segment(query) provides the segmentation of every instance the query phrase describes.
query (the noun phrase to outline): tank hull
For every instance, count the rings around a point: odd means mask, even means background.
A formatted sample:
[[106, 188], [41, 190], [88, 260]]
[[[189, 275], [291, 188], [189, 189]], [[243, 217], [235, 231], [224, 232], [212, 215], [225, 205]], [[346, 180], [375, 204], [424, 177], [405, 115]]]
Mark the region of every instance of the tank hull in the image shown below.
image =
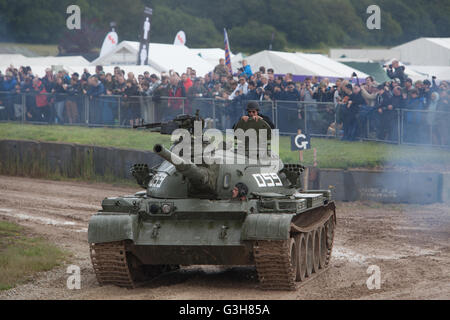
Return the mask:
[[[194, 199], [171, 200], [172, 208], [182, 208], [166, 215], [150, 213], [150, 204], [168, 202], [157, 199], [141, 199], [129, 197], [105, 200], [104, 207], [107, 211], [102, 211], [93, 216], [89, 224], [88, 239], [91, 246], [91, 255], [98, 280], [102, 284], [113, 284], [126, 287], [134, 287], [138, 271], [147, 266], [228, 265], [228, 266], [245, 265], [256, 266], [260, 281], [265, 289], [291, 290], [296, 288], [297, 268], [291, 269], [292, 259], [291, 242], [299, 241], [300, 236], [306, 237], [315, 237], [317, 232], [325, 232], [326, 225], [335, 220], [335, 207], [333, 202], [326, 201], [320, 205], [304, 209], [300, 212], [270, 213], [261, 213], [260, 201], [252, 200], [243, 202], [237, 201], [214, 201]], [[309, 270], [309, 277], [324, 270], [330, 259], [334, 232], [325, 247], [326, 256], [321, 269], [318, 265]], [[108, 278], [112, 270], [121, 270], [115, 278]], [[117, 259], [111, 265], [111, 254], [115, 250]], [[288, 275], [284, 280], [279, 278], [279, 273]], [[320, 246], [320, 238], [315, 246]], [[314, 252], [309, 260], [314, 260]], [[114, 209], [109, 204], [115, 203]], [[300, 259], [300, 253], [295, 259]], [[318, 262], [321, 257], [315, 257]], [[312, 239], [310, 245], [315, 243]], [[301, 242], [298, 246], [300, 251]]]

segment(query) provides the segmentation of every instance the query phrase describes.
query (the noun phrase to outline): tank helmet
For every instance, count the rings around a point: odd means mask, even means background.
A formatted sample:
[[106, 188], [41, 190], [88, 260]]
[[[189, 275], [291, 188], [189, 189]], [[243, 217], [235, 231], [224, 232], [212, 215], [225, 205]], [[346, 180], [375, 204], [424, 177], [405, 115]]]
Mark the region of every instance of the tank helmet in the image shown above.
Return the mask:
[[249, 102], [247, 105], [247, 111], [257, 110], [258, 111], [260, 110], [259, 107], [258, 103], [254, 102]]
[[248, 189], [247, 185], [246, 185], [243, 183], [237, 183], [234, 187], [238, 189], [238, 198], [245, 197], [247, 196], [249, 190]]

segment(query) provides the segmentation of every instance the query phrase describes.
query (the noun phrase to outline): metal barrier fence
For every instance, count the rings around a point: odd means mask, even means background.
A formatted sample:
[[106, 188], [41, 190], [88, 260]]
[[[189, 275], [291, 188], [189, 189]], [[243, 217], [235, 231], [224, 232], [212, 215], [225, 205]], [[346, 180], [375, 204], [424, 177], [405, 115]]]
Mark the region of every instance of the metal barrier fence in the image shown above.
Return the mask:
[[[168, 121], [181, 114], [194, 114], [198, 110], [206, 122], [207, 127], [223, 130], [231, 128], [245, 113], [245, 106], [249, 101], [233, 101], [207, 98], [189, 98], [134, 96], [133, 97], [106, 95], [92, 97], [85, 95], [45, 94], [0, 92], [0, 121], [8, 121], [68, 125], [120, 127], [130, 127], [142, 120], [147, 123]], [[434, 112], [403, 109], [395, 110], [386, 110], [380, 114], [376, 108], [362, 107], [358, 114], [348, 115], [344, 106], [331, 103], [302, 102], [297, 101], [256, 101], [260, 107], [260, 113], [270, 117], [282, 135], [296, 135], [299, 129], [315, 137], [327, 137], [352, 141], [356, 140], [377, 141], [391, 143], [450, 147], [450, 112]]]

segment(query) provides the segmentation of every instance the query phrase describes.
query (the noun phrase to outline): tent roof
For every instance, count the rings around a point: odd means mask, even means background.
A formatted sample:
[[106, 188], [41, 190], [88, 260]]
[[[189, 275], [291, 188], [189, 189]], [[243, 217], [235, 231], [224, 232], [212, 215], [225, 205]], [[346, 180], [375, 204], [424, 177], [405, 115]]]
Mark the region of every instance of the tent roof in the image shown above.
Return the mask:
[[437, 76], [437, 80], [445, 80], [449, 81], [450, 79], [450, 66], [444, 67], [446, 66], [421, 66], [412, 65], [408, 66], [405, 67], [407, 67], [406, 72], [407, 74], [412, 70], [416, 73], [423, 76], [423, 79], [428, 79], [430, 80], [433, 76]]
[[450, 50], [450, 38], [430, 38], [422, 37], [424, 38], [419, 38], [403, 44], [395, 47], [391, 49], [395, 49], [400, 48], [413, 44], [426, 41], [426, 42], [430, 42], [437, 45]]
[[[150, 43], [149, 54], [149, 65], [160, 72], [167, 72], [172, 69], [178, 73], [182, 73], [186, 71], [187, 67], [191, 67], [196, 70], [198, 75], [203, 75], [213, 70], [214, 66], [203, 59], [193, 52], [188, 48], [184, 46], [177, 46], [169, 44]], [[131, 54], [135, 54], [137, 58], [140, 42], [122, 41], [116, 48], [106, 55], [93, 61], [92, 65], [100, 64], [105, 65], [107, 64], [101, 62], [117, 54], [120, 55], [119, 51], [126, 49]]]
[[16, 67], [21, 66], [32, 66], [30, 65], [51, 67], [53, 65], [66, 65], [83, 66], [87, 66], [91, 63], [82, 56], [67, 56], [57, 57], [53, 56], [45, 57], [26, 57], [22, 55], [12, 54], [7, 54], [5, 55], [0, 55], [0, 61], [1, 65], [12, 65]]
[[274, 51], [268, 51], [266, 50], [250, 56], [246, 59], [252, 67], [252, 70], [258, 70], [261, 65], [267, 68], [273, 68], [276, 74], [282, 74], [291, 73], [295, 75], [327, 76], [332, 77], [340, 77], [340, 75], [334, 72], [316, 64], [294, 53], [290, 53]]
[[349, 61], [347, 62], [343, 62], [343, 64], [372, 76], [376, 82], [380, 83], [385, 82], [390, 80], [390, 79], [387, 75], [386, 71], [382, 68], [380, 64], [375, 62], [363, 62], [353, 61]]
[[357, 70], [335, 61], [323, 55], [317, 54], [291, 53], [275, 51], [262, 51], [246, 58], [248, 62], [252, 67], [252, 70], [257, 70], [261, 66], [268, 68], [273, 68], [276, 74], [282, 74], [291, 73], [298, 76], [316, 76], [334, 78], [349, 78], [353, 72], [357, 72], [359, 77], [366, 77], [367, 75]]
[[348, 78], [352, 76], [353, 72], [357, 73], [359, 78], [365, 78], [369, 75], [342, 63], [336, 61], [324, 55], [320, 54], [315, 54], [295, 53], [298, 55], [302, 56], [303, 58], [323, 67], [341, 75], [341, 77]]

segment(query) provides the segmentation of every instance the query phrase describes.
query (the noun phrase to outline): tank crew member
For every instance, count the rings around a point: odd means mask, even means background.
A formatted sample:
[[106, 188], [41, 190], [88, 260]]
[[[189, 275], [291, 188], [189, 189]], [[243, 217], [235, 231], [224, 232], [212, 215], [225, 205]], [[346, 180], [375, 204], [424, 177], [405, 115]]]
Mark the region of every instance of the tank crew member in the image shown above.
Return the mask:
[[248, 103], [247, 108], [248, 115], [247, 116], [243, 116], [242, 119], [243, 120], [247, 122], [250, 118], [252, 118], [256, 121], [260, 120], [261, 119], [265, 121], [273, 129], [275, 129], [275, 126], [269, 117], [266, 116], [259, 113], [259, 106], [257, 102], [252, 101]]
[[233, 189], [232, 192], [232, 198], [235, 199], [242, 201], [246, 201], [247, 200], [248, 188], [245, 184], [241, 183], [237, 183]]

